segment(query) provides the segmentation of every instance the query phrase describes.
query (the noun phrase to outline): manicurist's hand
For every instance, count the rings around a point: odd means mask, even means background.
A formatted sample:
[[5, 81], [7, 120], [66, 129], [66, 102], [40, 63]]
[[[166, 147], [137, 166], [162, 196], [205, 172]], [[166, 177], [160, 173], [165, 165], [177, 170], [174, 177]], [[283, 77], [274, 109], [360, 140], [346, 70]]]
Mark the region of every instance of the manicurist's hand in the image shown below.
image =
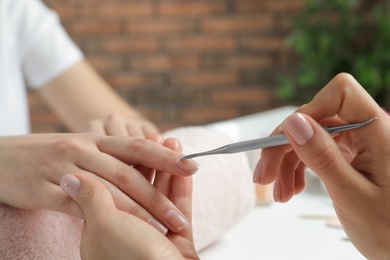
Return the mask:
[[[297, 112], [285, 120], [279, 129], [275, 130], [274, 134], [284, 132], [290, 140], [291, 145], [266, 149], [262, 150], [261, 158], [255, 170], [254, 181], [263, 184], [269, 183], [275, 180], [274, 191], [275, 201], [286, 202], [295, 194], [299, 193], [304, 188], [304, 166], [311, 168], [321, 179], [329, 193], [341, 223], [352, 242], [363, 255], [369, 259], [390, 259], [390, 129], [390, 119], [353, 77], [347, 74], [339, 74], [322, 90], [315, 97], [312, 102], [299, 108]], [[321, 125], [335, 125], [365, 121], [372, 117], [378, 118], [364, 127], [341, 133], [337, 137], [332, 137], [325, 131]]]
[[[189, 176], [197, 171], [198, 165], [192, 160], [180, 161], [182, 153], [163, 146], [157, 137], [152, 140], [143, 138], [125, 137], [112, 137], [89, 133], [87, 134], [50, 134], [4, 137], [0, 137], [0, 203], [23, 209], [48, 209], [62, 212], [83, 218], [83, 212], [78, 204], [63, 193], [59, 186], [61, 178], [68, 173], [76, 173], [80, 176], [87, 176], [92, 177], [104, 183], [112, 195], [116, 205], [119, 209], [130, 213], [151, 224], [162, 233], [166, 233], [168, 229], [176, 232], [182, 230], [186, 225], [185, 219], [179, 209], [140, 172], [138, 168], [152, 169], [178, 176]], [[169, 139], [162, 142], [170, 142]]]
[[[92, 178], [82, 175], [65, 175], [61, 181], [61, 186], [65, 192], [77, 201], [83, 210], [85, 218], [80, 246], [81, 256], [84, 259], [198, 259], [194, 245], [191, 224], [189, 224], [179, 232], [175, 233], [169, 233], [165, 236], [140, 219], [126, 212], [120, 210], [116, 207], [112, 196], [105, 186]], [[161, 187], [165, 187], [164, 192], [176, 206], [185, 216], [190, 223], [191, 220], [192, 177], [183, 177], [173, 176], [166, 179], [164, 183], [160, 182]]]

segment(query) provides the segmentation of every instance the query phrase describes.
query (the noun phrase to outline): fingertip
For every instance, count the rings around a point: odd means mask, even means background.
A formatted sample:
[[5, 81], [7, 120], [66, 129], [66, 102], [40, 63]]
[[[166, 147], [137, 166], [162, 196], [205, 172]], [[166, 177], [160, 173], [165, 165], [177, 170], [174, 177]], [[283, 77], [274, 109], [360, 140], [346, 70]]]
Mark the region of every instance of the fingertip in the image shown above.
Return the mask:
[[158, 133], [153, 133], [149, 134], [145, 137], [150, 140], [151, 140], [160, 144], [163, 144], [164, 140], [163, 136]]
[[97, 215], [100, 212], [104, 212], [110, 208], [115, 206], [113, 198], [111, 194], [105, 185], [97, 180], [83, 175], [78, 175], [66, 174], [61, 178], [60, 185], [63, 191], [78, 203], [78, 204], [82, 210], [85, 217]]
[[180, 152], [182, 151], [182, 147], [180, 142], [177, 139], [173, 138], [168, 138], [164, 141], [163, 145], [168, 148], [175, 151]]
[[282, 197], [282, 189], [281, 185], [280, 180], [276, 180], [274, 183], [273, 192], [273, 197], [275, 202], [280, 202]]
[[294, 140], [298, 145], [302, 146], [306, 145], [313, 137], [314, 135], [314, 130], [312, 126], [308, 120], [303, 114], [299, 113], [294, 113], [285, 120], [283, 124], [284, 131], [289, 133], [289, 134]]
[[176, 163], [179, 168], [186, 172], [190, 173], [190, 175], [192, 175], [196, 173], [200, 168], [200, 165], [195, 161], [191, 159], [185, 160], [181, 160], [181, 158], [179, 158]]

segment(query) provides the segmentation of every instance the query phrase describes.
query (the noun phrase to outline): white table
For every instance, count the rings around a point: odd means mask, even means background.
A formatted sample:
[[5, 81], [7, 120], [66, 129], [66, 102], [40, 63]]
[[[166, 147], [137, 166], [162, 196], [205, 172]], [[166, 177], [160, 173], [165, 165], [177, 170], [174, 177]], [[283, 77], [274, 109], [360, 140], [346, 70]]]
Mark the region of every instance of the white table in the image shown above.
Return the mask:
[[[326, 217], [335, 215], [330, 199], [321, 185], [320, 180], [310, 172], [307, 175], [307, 185], [304, 191], [286, 204], [274, 203], [268, 206], [258, 206], [241, 222], [227, 233], [219, 242], [199, 253], [202, 260], [217, 260], [242, 259], [246, 260], [257, 259], [297, 259], [301, 260], [310, 259], [365, 259], [354, 247], [350, 241], [346, 240], [346, 235], [342, 229], [328, 226]], [[283, 107], [277, 109], [231, 120], [215, 123], [208, 126], [231, 135], [236, 140], [244, 140], [253, 138], [269, 133], [294, 111], [295, 107]], [[309, 216], [323, 216], [326, 218], [306, 218]]]

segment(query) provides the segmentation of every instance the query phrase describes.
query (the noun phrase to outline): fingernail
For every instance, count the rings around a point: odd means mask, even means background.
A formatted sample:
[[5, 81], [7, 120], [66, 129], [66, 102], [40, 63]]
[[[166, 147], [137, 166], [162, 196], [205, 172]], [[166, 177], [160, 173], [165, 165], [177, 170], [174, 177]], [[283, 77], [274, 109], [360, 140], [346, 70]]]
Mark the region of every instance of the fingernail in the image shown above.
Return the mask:
[[280, 202], [281, 198], [281, 194], [282, 190], [281, 189], [281, 185], [279, 180], [276, 180], [274, 184], [273, 191], [274, 201], [276, 202]]
[[166, 235], [168, 231], [168, 229], [161, 223], [154, 218], [150, 218], [147, 222], [152, 226], [162, 233], [162, 234]]
[[167, 221], [175, 228], [179, 231], [183, 229], [188, 223], [187, 219], [180, 213], [178, 211], [174, 210], [169, 210], [166, 215]]
[[284, 128], [292, 137], [295, 141], [295, 142], [301, 146], [305, 145], [314, 135], [314, 131], [311, 125], [308, 121], [303, 115], [299, 113], [295, 113], [285, 120], [284, 124]]
[[74, 199], [76, 199], [78, 195], [81, 183], [81, 181], [76, 177], [70, 174], [67, 174], [63, 176], [60, 181], [60, 185], [62, 189], [66, 194], [70, 196]]
[[177, 166], [183, 170], [191, 173], [192, 174], [196, 173], [200, 168], [200, 165], [193, 160], [192, 159], [184, 160], [179, 159], [177, 163]]
[[259, 161], [258, 161], [254, 171], [253, 180], [254, 183], [259, 183], [261, 179], [263, 168], [263, 163], [261, 158], [260, 157]]

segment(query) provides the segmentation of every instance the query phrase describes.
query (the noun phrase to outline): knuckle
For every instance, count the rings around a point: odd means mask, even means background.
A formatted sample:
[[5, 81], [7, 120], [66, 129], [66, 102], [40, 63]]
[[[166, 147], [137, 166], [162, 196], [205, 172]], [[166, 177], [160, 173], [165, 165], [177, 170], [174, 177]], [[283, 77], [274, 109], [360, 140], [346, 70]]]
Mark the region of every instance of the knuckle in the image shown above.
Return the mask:
[[165, 198], [162, 194], [156, 193], [150, 200], [150, 204], [151, 208], [155, 209], [156, 211], [160, 211], [161, 207], [162, 209], [166, 203], [166, 196]]
[[70, 153], [77, 153], [85, 151], [85, 148], [83, 142], [75, 137], [65, 137], [67, 138], [63, 138], [59, 139], [56, 145], [58, 152], [61, 153], [67, 154]]
[[342, 73], [338, 73], [335, 77], [335, 80], [340, 83], [345, 83], [352, 82], [350, 81], [354, 79], [354, 78], [351, 74], [344, 72], [340, 72]]
[[114, 172], [114, 176], [117, 181], [122, 185], [128, 185], [129, 183], [136, 182], [137, 175], [134, 171], [130, 170], [133, 169], [128, 166], [123, 165], [119, 165]]
[[345, 93], [346, 94], [350, 93], [354, 93], [354, 90], [356, 87], [357, 86], [355, 78], [350, 74], [346, 73], [339, 73], [334, 79], [336, 84], [335, 85], [341, 93]]
[[79, 199], [79, 203], [82, 205], [89, 205], [91, 203], [93, 196], [94, 198], [95, 189], [94, 191], [93, 187], [86, 187], [80, 194]]
[[72, 158], [78, 158], [82, 155], [89, 154], [92, 146], [96, 149], [98, 139], [100, 136], [99, 134], [91, 132], [80, 134], [72, 134], [72, 136], [68, 136], [60, 138], [54, 143], [55, 150], [58, 155], [70, 156]]
[[130, 147], [132, 151], [133, 152], [137, 154], [141, 153], [145, 148], [145, 147], [148, 143], [148, 140], [144, 138], [133, 138], [132, 140], [131, 147]]

